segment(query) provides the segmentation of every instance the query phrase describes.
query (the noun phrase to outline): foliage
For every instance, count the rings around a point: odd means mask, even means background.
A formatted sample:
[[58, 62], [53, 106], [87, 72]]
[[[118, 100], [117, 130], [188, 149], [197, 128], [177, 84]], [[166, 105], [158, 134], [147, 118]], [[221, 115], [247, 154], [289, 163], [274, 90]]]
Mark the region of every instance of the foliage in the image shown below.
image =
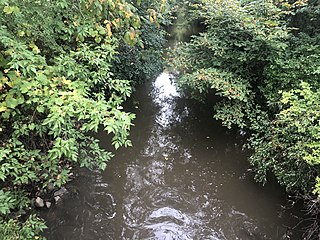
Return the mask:
[[[198, 1], [192, 5], [191, 14], [203, 19], [207, 29], [189, 43], [183, 43], [176, 49], [173, 64], [184, 72], [178, 81], [178, 86], [189, 91], [193, 97], [202, 98], [212, 92], [222, 100], [215, 105], [216, 112], [215, 118], [222, 120], [223, 124], [230, 128], [234, 124], [241, 127], [246, 127], [263, 138], [272, 134], [270, 130], [274, 123], [275, 114], [280, 110], [279, 101], [281, 97], [278, 91], [288, 91], [299, 86], [299, 81], [303, 80], [313, 86], [317, 86], [317, 80], [319, 76], [319, 52], [317, 36], [311, 37], [305, 34], [290, 35], [286, 22], [292, 8], [304, 7], [303, 3], [297, 2], [291, 5], [286, 2], [275, 5], [270, 1], [248, 1], [244, 3], [236, 0], [232, 1]], [[257, 149], [260, 145], [259, 136], [251, 140], [257, 142], [254, 148], [258, 154], [263, 154], [273, 158], [273, 153], [265, 153]], [[264, 173], [260, 175], [265, 177], [266, 169], [260, 166], [259, 170]], [[289, 141], [289, 132], [287, 137], [283, 137]], [[261, 157], [258, 162], [264, 162]], [[294, 123], [297, 119], [291, 119]]]
[[[231, 1], [226, 4], [222, 1], [203, 1], [202, 3], [194, 4], [192, 14], [204, 20], [206, 27], [206, 31], [201, 33], [189, 43], [185, 43], [178, 47], [175, 53], [174, 65], [184, 71], [183, 77], [179, 79], [178, 83], [182, 88], [191, 90], [196, 95], [202, 95], [213, 91], [223, 98], [223, 104], [217, 105], [217, 113], [216, 118], [221, 119], [224, 125], [231, 127], [232, 122], [236, 123], [241, 126], [245, 126], [248, 119], [239, 119], [239, 115], [248, 116], [245, 113], [251, 110], [252, 106], [251, 102], [257, 97], [255, 93], [252, 89], [255, 84], [263, 79], [262, 73], [259, 69], [267, 65], [285, 46], [281, 41], [288, 36], [285, 28], [280, 20], [283, 13], [267, 1], [257, 2], [243, 6], [237, 1]], [[234, 114], [235, 109], [240, 113]], [[230, 110], [226, 106], [233, 106]]]
[[310, 36], [314, 36], [320, 33], [319, 24], [320, 26], [320, 8], [319, 1], [317, 0], [309, 0], [308, 3], [296, 9], [296, 10], [292, 16], [290, 17], [289, 26], [293, 27], [296, 29], [296, 33], [302, 32], [305, 33]]
[[[256, 152], [251, 158], [251, 163], [259, 169], [257, 177], [260, 181], [265, 181], [265, 171], [270, 170], [274, 173], [279, 181], [289, 190], [302, 190], [307, 192], [315, 185], [315, 176], [320, 175], [320, 153], [319, 149], [320, 125], [320, 90], [313, 91], [309, 84], [302, 82], [300, 89], [288, 91], [282, 94], [281, 104], [283, 109], [278, 113], [268, 129], [269, 133], [262, 138], [254, 136], [252, 140]], [[259, 138], [259, 142], [255, 141]]]
[[170, 24], [170, 17], [171, 13], [170, 8], [174, 5], [175, 1], [173, 0], [163, 0], [158, 2], [151, 0], [138, 1], [136, 4], [139, 16], [141, 17], [141, 26], [140, 30], [141, 32], [140, 43], [133, 45], [120, 44], [119, 53], [114, 60], [114, 67], [116, 70], [116, 76], [121, 79], [125, 77], [131, 80], [135, 83], [141, 83], [146, 81], [146, 80], [155, 78], [163, 69], [163, 51], [166, 41], [166, 33], [162, 27], [166, 26]]
[[[111, 145], [116, 149], [122, 146], [132, 146], [128, 136], [134, 115], [123, 111], [122, 104], [130, 95], [132, 91], [131, 80], [126, 80], [132, 72], [127, 69], [115, 68], [114, 60], [124, 53], [121, 49], [132, 48], [136, 45], [148, 45], [147, 41], [148, 37], [142, 38], [154, 27], [144, 27], [145, 31], [141, 31], [141, 24], [150, 24], [140, 16], [139, 7], [142, 1], [138, 1], [133, 4], [124, 0], [80, 0], [38, 1], [0, 0], [0, 152], [0, 221], [0, 236], [6, 239], [34, 239], [44, 227], [32, 214], [27, 221], [25, 216], [15, 213], [21, 209], [27, 209], [34, 198], [51, 182], [58, 187], [70, 180], [72, 165], [77, 164], [85, 167], [105, 169], [106, 163], [113, 155]], [[113, 136], [109, 150], [100, 149], [98, 140], [92, 137], [92, 132], [97, 132], [101, 128]], [[149, 19], [156, 25], [157, 12], [145, 6], [143, 12], [150, 15]], [[161, 45], [152, 44], [152, 52], [157, 52]], [[135, 52], [143, 56], [142, 49], [137, 48]], [[158, 5], [164, 9], [166, 0]], [[141, 61], [139, 66], [142, 70], [145, 61]]]
[[40, 240], [44, 238], [39, 235], [46, 227], [42, 221], [34, 215], [30, 215], [28, 219], [22, 224], [15, 220], [10, 219], [8, 222], [3, 222], [5, 221], [0, 220], [0, 233], [1, 239], [6, 240], [13, 240], [20, 239], [29, 240], [38, 239]]
[[[228, 127], [237, 126], [245, 129], [251, 134], [247, 144], [253, 151], [250, 161], [256, 171], [256, 179], [264, 183], [267, 179], [267, 174], [270, 170], [276, 177], [279, 183], [289, 191], [313, 199], [319, 199], [319, 177], [320, 173], [319, 162], [319, 132], [319, 121], [320, 101], [319, 96], [320, 62], [319, 7], [316, 1], [246, 1], [230, 0], [226, 1], [206, 0], [192, 1], [190, 8], [190, 16], [204, 23], [204, 31], [193, 37], [189, 43], [181, 43], [173, 52], [171, 63], [182, 72], [177, 82], [178, 86], [193, 97], [205, 101], [207, 95], [213, 94], [219, 97], [215, 107], [215, 118], [221, 120], [223, 125]], [[319, 221], [319, 207], [310, 212], [315, 216], [315, 221]], [[316, 236], [320, 230], [314, 230], [311, 235]], [[311, 202], [319, 206], [319, 201], [315, 200]]]
[[286, 91], [300, 87], [300, 81], [306, 82], [314, 87], [318, 87], [318, 80], [320, 76], [320, 70], [319, 66], [320, 60], [320, 51], [319, 47], [320, 41], [320, 35], [310, 36], [304, 33], [299, 33], [295, 35], [291, 35], [285, 43], [287, 46], [284, 51], [280, 52], [271, 64], [268, 65], [264, 70], [264, 74], [266, 79], [262, 84], [263, 93], [270, 106], [279, 102], [281, 95], [278, 91]]
[[136, 45], [132, 46], [121, 44], [119, 49], [119, 53], [115, 58], [113, 63], [116, 73], [116, 77], [120, 79], [126, 77], [131, 80], [136, 84], [144, 82], [149, 79], [152, 79], [158, 75], [162, 71], [163, 67], [163, 58], [162, 60], [164, 46], [165, 42], [165, 33], [163, 29], [159, 28], [153, 23], [147, 21], [142, 25], [141, 30], [141, 45]]
[[313, 192], [315, 194], [320, 196], [320, 177], [318, 177], [316, 178], [317, 184], [316, 182], [315, 188]]

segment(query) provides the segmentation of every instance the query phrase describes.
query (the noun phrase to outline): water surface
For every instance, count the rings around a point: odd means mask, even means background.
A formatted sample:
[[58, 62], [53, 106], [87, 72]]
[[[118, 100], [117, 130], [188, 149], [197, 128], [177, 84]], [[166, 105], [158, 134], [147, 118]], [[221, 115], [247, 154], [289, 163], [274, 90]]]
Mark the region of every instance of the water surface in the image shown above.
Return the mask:
[[[71, 193], [59, 204], [44, 212], [43, 216], [47, 221], [49, 229], [46, 233], [48, 239], [67, 240], [78, 239], [179, 239], [183, 240], [194, 239], [284, 239], [288, 227], [293, 227], [297, 221], [292, 212], [282, 210], [287, 201], [278, 185], [272, 184], [263, 187], [253, 181], [253, 176], [247, 171], [249, 167], [247, 161], [248, 154], [242, 151], [243, 139], [237, 131], [231, 131], [221, 127], [219, 123], [213, 120], [211, 107], [183, 98], [171, 82], [175, 79], [169, 72], [163, 72], [155, 81], [138, 87], [130, 108], [137, 116], [131, 135], [134, 147], [117, 151], [117, 155], [109, 164], [105, 172], [82, 170], [78, 171], [78, 177], [67, 186]], [[102, 146], [108, 148], [108, 137], [102, 131], [99, 135]], [[295, 234], [289, 239], [302, 239]]]

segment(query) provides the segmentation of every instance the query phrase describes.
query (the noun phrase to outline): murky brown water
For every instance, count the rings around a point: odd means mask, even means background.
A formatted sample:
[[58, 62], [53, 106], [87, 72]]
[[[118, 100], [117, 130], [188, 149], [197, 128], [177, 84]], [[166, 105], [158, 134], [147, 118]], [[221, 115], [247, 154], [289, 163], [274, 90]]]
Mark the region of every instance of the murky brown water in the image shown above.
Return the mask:
[[[131, 138], [135, 147], [128, 149], [121, 149], [109, 164], [105, 172], [79, 170], [79, 176], [68, 187], [71, 191], [60, 204], [42, 213], [50, 229], [45, 233], [49, 240], [114, 239], [232, 239], [285, 239], [286, 226], [293, 227], [298, 220], [291, 216], [292, 212], [283, 210], [286, 201], [281, 189], [275, 183], [262, 187], [253, 181], [253, 175], [248, 173], [247, 155], [241, 150], [242, 142], [241, 136], [236, 132], [228, 131], [212, 119], [211, 108], [180, 97], [171, 82], [169, 73], [164, 72], [155, 82], [146, 84], [138, 88], [133, 101], [135, 105], [132, 109], [137, 115]], [[104, 141], [107, 137], [104, 133], [100, 133], [98, 138], [108, 147]], [[296, 232], [290, 239], [302, 239]]]

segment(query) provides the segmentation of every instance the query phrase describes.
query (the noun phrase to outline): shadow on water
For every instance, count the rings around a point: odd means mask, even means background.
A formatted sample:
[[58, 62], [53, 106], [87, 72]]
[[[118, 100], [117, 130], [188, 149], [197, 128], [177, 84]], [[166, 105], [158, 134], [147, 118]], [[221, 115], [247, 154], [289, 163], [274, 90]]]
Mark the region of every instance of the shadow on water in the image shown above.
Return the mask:
[[[242, 140], [237, 132], [228, 131], [212, 119], [212, 112], [207, 106], [182, 98], [172, 83], [173, 77], [169, 72], [163, 72], [155, 81], [138, 87], [129, 110], [135, 112], [137, 116], [131, 135], [134, 147], [118, 150], [116, 157], [110, 162], [105, 172], [91, 171], [79, 169], [77, 178], [68, 187], [73, 193], [66, 196], [62, 203], [42, 213], [50, 228], [45, 234], [49, 240], [78, 239], [191, 239], [285, 239], [286, 226], [293, 226], [297, 223], [292, 211], [283, 211], [282, 206], [286, 204], [286, 199], [278, 185], [272, 184], [262, 187], [255, 183], [252, 176], [248, 171], [247, 154], [241, 150]], [[104, 141], [107, 137], [103, 131], [98, 134], [102, 145], [108, 146]], [[296, 232], [290, 239], [302, 239]]]

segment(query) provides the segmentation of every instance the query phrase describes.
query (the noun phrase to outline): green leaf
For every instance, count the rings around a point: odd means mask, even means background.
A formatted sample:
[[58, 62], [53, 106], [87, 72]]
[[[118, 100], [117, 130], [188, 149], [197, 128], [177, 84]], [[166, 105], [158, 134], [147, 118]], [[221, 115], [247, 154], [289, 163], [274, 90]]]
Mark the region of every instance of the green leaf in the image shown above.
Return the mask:
[[6, 99], [6, 105], [8, 108], [12, 108], [13, 109], [17, 106], [19, 105], [19, 100], [14, 98], [10, 95], [8, 95]]
[[37, 111], [40, 113], [44, 113], [45, 109], [44, 106], [40, 105], [38, 106], [37, 107]]

